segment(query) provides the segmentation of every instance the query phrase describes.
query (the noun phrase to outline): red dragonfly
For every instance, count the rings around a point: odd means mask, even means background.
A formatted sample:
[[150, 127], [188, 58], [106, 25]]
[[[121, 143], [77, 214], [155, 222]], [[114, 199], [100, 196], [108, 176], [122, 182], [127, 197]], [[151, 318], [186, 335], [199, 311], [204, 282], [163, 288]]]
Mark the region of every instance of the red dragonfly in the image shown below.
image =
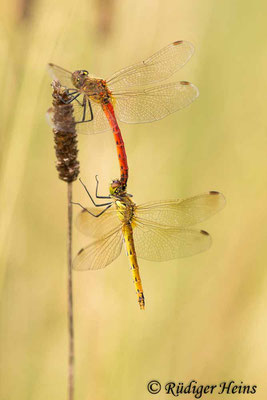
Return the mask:
[[69, 98], [68, 103], [73, 102], [76, 127], [77, 131], [88, 134], [101, 132], [112, 129], [116, 143], [121, 173], [121, 184], [126, 187], [128, 176], [128, 170], [127, 159], [124, 144], [118, 124], [116, 119], [128, 123], [139, 123], [150, 122], [161, 119], [170, 114], [187, 106], [198, 97], [199, 93], [197, 87], [186, 81], [167, 83], [161, 85], [147, 86], [166, 79], [182, 67], [190, 58], [194, 51], [193, 45], [186, 41], [176, 41], [162, 49], [147, 59], [117, 72], [106, 80], [94, 77], [85, 70], [77, 70], [72, 72], [50, 63], [49, 68], [52, 77], [57, 80], [68, 89]]

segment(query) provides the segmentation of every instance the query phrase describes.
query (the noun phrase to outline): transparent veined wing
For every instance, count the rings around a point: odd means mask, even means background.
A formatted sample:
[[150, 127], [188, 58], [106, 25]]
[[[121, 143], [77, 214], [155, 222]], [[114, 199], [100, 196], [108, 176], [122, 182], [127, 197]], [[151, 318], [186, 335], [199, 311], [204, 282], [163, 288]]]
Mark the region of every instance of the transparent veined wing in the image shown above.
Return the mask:
[[194, 47], [190, 42], [184, 41], [177, 41], [165, 47], [147, 59], [141, 62], [121, 70], [112, 75], [107, 81], [107, 83], [111, 91], [126, 88], [132, 86], [142, 86], [166, 79], [181, 68], [191, 57], [194, 51]]
[[107, 236], [93, 242], [86, 247], [81, 249], [76, 256], [73, 261], [73, 268], [76, 270], [96, 270], [104, 268], [110, 264], [120, 255], [122, 247], [123, 242], [123, 238], [122, 234], [121, 229], [111, 231]]
[[64, 86], [69, 89], [74, 88], [71, 78], [72, 74], [71, 72], [67, 70], [52, 63], [49, 63], [48, 66], [48, 71], [50, 74], [52, 78], [52, 79], [57, 80], [61, 83], [62, 86]]
[[[87, 96], [81, 95], [71, 103], [73, 107], [73, 114], [75, 122], [75, 128], [77, 133], [84, 134], [90, 134], [101, 133], [106, 131], [111, 130], [109, 123], [103, 111], [101, 104], [91, 101], [90, 102], [90, 106]], [[54, 111], [52, 106], [46, 113], [46, 117], [49, 124], [54, 128], [60, 129], [60, 126], [57, 125], [54, 120]], [[60, 106], [63, 111], [65, 106], [69, 108], [69, 105], [64, 105], [64, 104]]]
[[[106, 131], [111, 130], [111, 128], [102, 108], [101, 104], [96, 102], [91, 99], [89, 104], [89, 100], [86, 95], [82, 95], [72, 102], [74, 110], [74, 116], [76, 124], [76, 132], [83, 134], [90, 134], [101, 133]], [[92, 110], [92, 115], [90, 114]]]
[[53, 107], [51, 107], [47, 110], [46, 114], [46, 118], [47, 122], [50, 126], [50, 127], [54, 128], [55, 127], [54, 118], [54, 112]]
[[[78, 215], [76, 221], [76, 226], [79, 231], [85, 235], [96, 238], [100, 238], [108, 236], [111, 232], [119, 230], [121, 227], [121, 223], [118, 217], [116, 209], [112, 206], [111, 208], [106, 211], [99, 217], [94, 217], [87, 212], [88, 211], [82, 210]], [[98, 214], [102, 209], [102, 207], [100, 210], [95, 207], [90, 209], [88, 206], [87, 210], [94, 214]]]
[[141, 90], [123, 92], [115, 94], [114, 108], [116, 116], [119, 120], [128, 123], [142, 123], [155, 121], [161, 119], [170, 114], [186, 107], [192, 103], [197, 98], [199, 93], [197, 87], [190, 83], [182, 81], [158, 86]]
[[222, 209], [225, 205], [225, 199], [222, 193], [211, 191], [206, 193], [185, 199], [171, 200], [152, 202], [147, 203], [136, 207], [134, 221], [142, 225], [158, 224], [167, 227], [186, 228], [201, 222], [207, 219]]
[[173, 228], [167, 228], [157, 225], [145, 225], [137, 223], [134, 228], [133, 235], [136, 253], [137, 257], [152, 261], [166, 261], [179, 258], [191, 256], [202, 252], [208, 249], [211, 245], [211, 236], [206, 232], [197, 230]]

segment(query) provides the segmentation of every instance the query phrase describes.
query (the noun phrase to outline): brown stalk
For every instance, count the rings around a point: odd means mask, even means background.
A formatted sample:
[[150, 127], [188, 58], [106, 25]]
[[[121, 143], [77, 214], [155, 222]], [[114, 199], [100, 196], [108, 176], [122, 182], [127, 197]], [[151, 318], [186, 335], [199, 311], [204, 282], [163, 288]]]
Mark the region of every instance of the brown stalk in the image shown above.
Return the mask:
[[60, 179], [67, 182], [68, 186], [67, 194], [68, 202], [68, 327], [69, 345], [68, 368], [68, 400], [74, 400], [74, 364], [75, 360], [74, 351], [74, 334], [73, 311], [73, 295], [72, 272], [72, 182], [77, 179], [79, 172], [79, 163], [77, 159], [78, 150], [77, 147], [77, 136], [75, 128], [75, 122], [73, 114], [73, 108], [72, 104], [65, 104], [69, 97], [65, 88], [62, 87], [58, 81], [52, 81], [53, 93], [53, 107], [48, 110], [48, 114], [53, 126], [55, 145], [55, 149], [57, 158], [56, 167], [58, 171]]

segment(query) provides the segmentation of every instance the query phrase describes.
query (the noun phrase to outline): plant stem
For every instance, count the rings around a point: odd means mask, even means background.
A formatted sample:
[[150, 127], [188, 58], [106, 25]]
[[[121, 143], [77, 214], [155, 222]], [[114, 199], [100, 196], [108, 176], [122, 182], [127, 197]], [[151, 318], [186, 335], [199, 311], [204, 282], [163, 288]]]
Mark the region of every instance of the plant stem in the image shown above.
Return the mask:
[[73, 313], [73, 295], [72, 272], [72, 202], [71, 204], [72, 198], [72, 182], [68, 182], [68, 243], [68, 322], [69, 344], [68, 372], [68, 400], [74, 400], [74, 336]]
[[52, 106], [47, 112], [48, 120], [52, 123], [54, 136], [57, 161], [56, 166], [60, 179], [67, 182], [68, 187], [67, 191], [68, 203], [68, 222], [67, 247], [68, 251], [67, 260], [68, 272], [67, 277], [67, 295], [68, 309], [67, 313], [68, 323], [68, 385], [67, 390], [68, 396], [68, 400], [74, 400], [74, 364], [75, 360], [74, 351], [74, 334], [73, 311], [73, 299], [72, 276], [72, 182], [76, 180], [79, 174], [79, 162], [77, 158], [78, 151], [77, 146], [77, 134], [75, 128], [74, 110], [72, 103], [66, 103], [69, 98], [69, 94], [65, 87], [62, 87], [59, 81], [55, 80], [52, 82], [53, 92], [53, 99]]

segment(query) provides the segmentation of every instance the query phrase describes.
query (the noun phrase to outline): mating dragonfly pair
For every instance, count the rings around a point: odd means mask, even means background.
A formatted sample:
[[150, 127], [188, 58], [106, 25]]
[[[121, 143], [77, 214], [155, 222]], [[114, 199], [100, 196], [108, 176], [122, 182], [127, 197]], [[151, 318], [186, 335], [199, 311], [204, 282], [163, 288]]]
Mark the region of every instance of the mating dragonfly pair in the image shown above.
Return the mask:
[[130, 263], [140, 308], [144, 310], [145, 302], [137, 258], [155, 261], [164, 261], [193, 255], [209, 249], [211, 242], [210, 235], [205, 231], [190, 228], [194, 225], [210, 217], [224, 207], [225, 201], [222, 194], [213, 191], [183, 200], [168, 200], [148, 203], [139, 206], [135, 205], [127, 191], [128, 169], [126, 152], [117, 119], [129, 123], [153, 122], [187, 106], [198, 97], [198, 89], [191, 83], [183, 81], [147, 87], [147, 86], [168, 78], [188, 61], [194, 50], [191, 43], [183, 41], [176, 41], [158, 52], [146, 60], [115, 73], [110, 79], [106, 80], [93, 77], [85, 70], [79, 70], [72, 73], [53, 64], [48, 65], [53, 78], [67, 88], [69, 99], [67, 103], [73, 103], [76, 131], [83, 133], [96, 133], [112, 129], [116, 144], [120, 168], [120, 179], [111, 182], [109, 196], [98, 196], [98, 180], [96, 188], [96, 198], [109, 200], [102, 204], [96, 204], [88, 191], [87, 192], [95, 207], [105, 207], [97, 214], [93, 208], [83, 208], [77, 219], [77, 227], [83, 234], [96, 238], [93, 242], [79, 251], [73, 262], [74, 270], [95, 270], [103, 268], [112, 263], [120, 255], [124, 241]]

